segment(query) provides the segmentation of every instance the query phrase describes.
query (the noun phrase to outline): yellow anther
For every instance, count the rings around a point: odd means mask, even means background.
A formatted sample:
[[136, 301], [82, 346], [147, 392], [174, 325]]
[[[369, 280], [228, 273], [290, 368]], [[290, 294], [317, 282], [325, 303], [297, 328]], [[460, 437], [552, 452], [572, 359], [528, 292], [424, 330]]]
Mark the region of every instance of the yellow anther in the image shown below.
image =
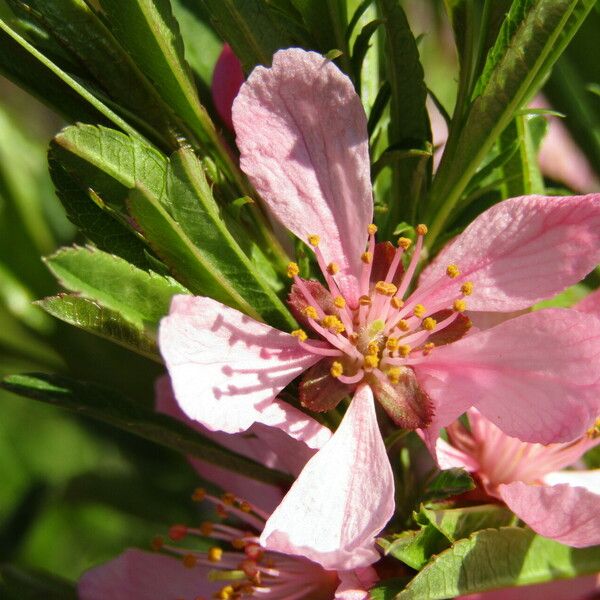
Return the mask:
[[289, 278], [293, 278], [299, 274], [299, 268], [298, 264], [294, 262], [290, 262], [288, 265], [287, 270], [287, 275]]
[[221, 495], [221, 500], [225, 506], [233, 506], [235, 502], [236, 498], [236, 497], [233, 493], [227, 492]]
[[587, 430], [585, 436], [591, 439], [597, 439], [600, 435], [600, 418], [598, 419], [597, 419], [593, 426]]
[[199, 487], [194, 490], [194, 491], [192, 495], [192, 500], [196, 502], [200, 502], [204, 500], [206, 496], [206, 490], [203, 488]]
[[327, 270], [330, 275], [334, 275], [338, 273], [340, 269], [339, 265], [336, 262], [332, 262], [327, 266]]
[[432, 342], [428, 342], [430, 343], [426, 343], [423, 348], [423, 355], [427, 356], [428, 355], [429, 355], [435, 346], [436, 345]]
[[203, 536], [208, 537], [212, 534], [214, 528], [214, 524], [209, 521], [205, 521], [201, 523], [200, 527], [200, 531]]
[[217, 593], [215, 597], [219, 600], [231, 600], [234, 598], [235, 590], [232, 585], [228, 585], [226, 586], [225, 586]]
[[345, 308], [346, 304], [346, 300], [341, 296], [337, 296], [334, 300], [334, 304], [337, 308], [341, 309]]
[[231, 540], [231, 542], [230, 542], [234, 549], [239, 550], [243, 549], [246, 545], [246, 541], [240, 538], [238, 538]]
[[337, 378], [343, 375], [343, 366], [340, 362], [336, 361], [334, 361], [331, 366], [330, 371], [331, 376], [335, 378]]
[[150, 545], [152, 550], [157, 552], [162, 549], [162, 548], [164, 544], [164, 538], [161, 536], [155, 536], [152, 540]]
[[460, 271], [457, 265], [453, 264], [449, 264], [446, 270], [446, 272], [447, 276], [451, 278], [455, 278], [459, 276], [460, 275]]
[[391, 306], [396, 309], [400, 309], [404, 304], [404, 301], [400, 298], [396, 296], [394, 296], [391, 300]]
[[358, 334], [355, 332], [354, 332], [348, 336], [348, 340], [352, 345], [356, 345], [358, 341]]
[[307, 337], [307, 335], [305, 331], [301, 329], [297, 329], [293, 331], [292, 330], [291, 335], [297, 338], [298, 338], [298, 340], [302, 342], [306, 341]]
[[242, 500], [239, 506], [241, 511], [249, 514], [252, 510], [252, 506], [248, 501], [244, 500]]
[[453, 304], [453, 308], [456, 312], [460, 312], [460, 313], [464, 312], [467, 308], [467, 305], [465, 301], [461, 299], [456, 299]]
[[466, 317], [464, 322], [464, 326], [466, 330], [467, 330], [473, 327], [473, 323], [471, 319], [467, 317]]
[[215, 546], [210, 548], [207, 553], [207, 557], [210, 562], [220, 562], [222, 558], [223, 554], [223, 550], [219, 547]]
[[396, 327], [400, 329], [401, 331], [406, 332], [410, 330], [410, 326], [407, 320], [401, 319], [396, 325]]
[[364, 306], [370, 306], [372, 303], [370, 296], [364, 295], [359, 297], [359, 305]]
[[316, 308], [313, 306], [309, 305], [304, 308], [304, 313], [308, 318], [312, 319], [316, 319], [318, 315]]
[[404, 358], [408, 357], [412, 349], [410, 345], [407, 344], [403, 344], [398, 347], [399, 354]]
[[341, 333], [345, 331], [345, 327], [338, 317], [335, 315], [326, 315], [322, 321], [323, 326], [330, 330], [334, 331], [338, 333]]
[[312, 234], [308, 236], [308, 241], [311, 246], [316, 247], [319, 245], [320, 241], [320, 236], [315, 234]]
[[377, 292], [387, 296], [393, 296], [397, 291], [397, 287], [392, 283], [387, 282], [383, 281], [378, 281], [375, 286], [375, 289]]
[[370, 224], [367, 228], [368, 234], [370, 235], [374, 235], [377, 233], [378, 229], [376, 225], [374, 224]]
[[398, 240], [398, 246], [405, 250], [405, 251], [409, 249], [412, 244], [412, 240], [408, 238], [404, 237], [400, 237]]
[[420, 236], [424, 236], [426, 235], [428, 231], [428, 227], [424, 224], [418, 224], [416, 228], [416, 233]]
[[192, 554], [187, 554], [182, 557], [182, 559], [183, 565], [188, 568], [193, 568], [197, 566], [198, 562], [198, 560], [196, 556]]
[[425, 318], [422, 323], [423, 328], [429, 331], [431, 331], [435, 328], [437, 324], [436, 320], [430, 317]]
[[386, 373], [391, 383], [395, 385], [399, 383], [401, 374], [402, 374], [402, 369], [399, 367], [392, 367], [388, 369]]
[[474, 284], [470, 281], [469, 281], [462, 283], [461, 289], [461, 293], [466, 296], [468, 296], [472, 294], [474, 288]]
[[368, 252], [363, 252], [361, 255], [361, 261], [366, 264], [370, 264], [372, 261], [372, 255], [371, 253], [367, 251]]
[[421, 304], [416, 304], [414, 308], [413, 309], [413, 313], [416, 317], [420, 318], [423, 317], [426, 312], [426, 307]]
[[377, 368], [379, 365], [379, 360], [378, 356], [370, 354], [368, 354], [364, 356], [364, 362], [363, 364], [364, 368]]
[[393, 337], [389, 337], [386, 342], [386, 349], [390, 351], [391, 352], [395, 351], [398, 347], [399, 343], [397, 338]]
[[378, 355], [379, 351], [379, 345], [375, 342], [370, 342], [367, 347], [367, 354], [370, 355]]

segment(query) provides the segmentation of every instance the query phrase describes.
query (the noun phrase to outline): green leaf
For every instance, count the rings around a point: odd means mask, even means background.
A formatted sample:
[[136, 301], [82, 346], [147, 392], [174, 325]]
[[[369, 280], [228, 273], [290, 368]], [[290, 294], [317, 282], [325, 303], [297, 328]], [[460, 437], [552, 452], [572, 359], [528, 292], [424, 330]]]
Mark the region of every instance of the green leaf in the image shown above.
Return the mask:
[[[427, 95], [423, 69], [420, 62], [417, 45], [399, 0], [377, 0], [377, 5], [384, 20], [386, 51], [387, 72], [391, 87], [390, 120], [388, 131], [388, 141], [390, 146], [406, 149], [414, 148], [423, 150], [431, 140], [430, 126], [425, 104]], [[389, 203], [389, 211], [383, 224], [382, 236], [390, 237], [398, 222], [404, 220], [412, 223], [416, 222], [417, 207], [428, 186], [431, 164], [430, 158], [422, 156], [398, 157], [392, 169], [391, 199]]]
[[423, 501], [443, 500], [451, 496], [462, 494], [475, 488], [475, 484], [472, 478], [467, 472], [462, 469], [456, 468], [444, 470], [437, 474], [432, 481], [428, 484], [423, 497]]
[[547, 73], [594, 5], [596, 0], [520, 0], [514, 3], [497, 39], [495, 46], [491, 49], [482, 75], [476, 87], [476, 93], [466, 115], [463, 127], [451, 127], [449, 139], [439, 168], [433, 183], [425, 218], [430, 224], [428, 242], [431, 246], [443, 229], [450, 215], [479, 165], [515, 114], [525, 103]]
[[439, 600], [503, 587], [529, 585], [547, 582], [559, 578], [567, 578], [596, 573], [600, 570], [600, 547], [580, 549], [571, 548], [541, 537], [526, 529], [508, 527], [497, 530], [483, 530], [457, 542], [450, 548], [437, 556], [396, 596], [396, 600]]
[[[247, 73], [258, 64], [269, 66], [273, 55], [279, 48], [286, 48], [294, 45], [294, 41], [270, 11], [268, 3], [264, 0], [200, 0], [214, 28], [231, 46], [234, 52], [241, 60], [244, 69]], [[192, 12], [198, 10], [198, 2], [187, 1], [186, 4]]]
[[434, 525], [426, 525], [418, 531], [406, 531], [388, 538], [379, 538], [378, 542], [384, 549], [386, 555], [390, 555], [414, 569], [419, 570], [423, 568], [427, 563], [432, 555], [436, 554], [446, 549], [450, 544], [446, 536], [439, 531]]
[[[234, 236], [228, 229], [219, 212], [200, 162], [191, 151], [183, 149], [171, 156], [170, 161], [171, 168], [168, 181], [168, 194], [171, 199], [173, 216], [189, 239], [196, 247], [196, 252], [201, 255], [207, 270], [220, 285], [228, 290], [229, 297], [239, 303], [241, 297], [243, 306], [258, 313], [262, 319], [274, 325], [287, 328], [295, 324], [288, 310], [242, 251]], [[243, 239], [240, 233], [238, 239]]]
[[153, 272], [142, 270], [120, 258], [92, 248], [73, 247], [61, 249], [44, 260], [63, 287], [94, 301], [107, 308], [120, 314], [126, 319], [140, 329], [144, 329], [151, 335], [156, 328], [160, 319], [168, 313], [170, 301], [173, 295], [190, 293], [176, 281]]
[[75, 381], [62, 376], [35, 374], [15, 375], [4, 378], [0, 383], [0, 387], [22, 396], [51, 404], [106, 423], [185, 454], [190, 455], [267, 483], [289, 483], [289, 476], [267, 468], [245, 457], [230, 451], [205, 438], [188, 426], [167, 416], [135, 403], [115, 391], [95, 384]]
[[80, 296], [69, 294], [62, 294], [57, 296], [47, 297], [35, 303], [51, 315], [69, 324], [114, 342], [139, 354], [161, 363], [154, 332], [149, 331], [145, 328], [130, 321], [120, 313], [105, 307], [95, 301]]
[[67, 581], [50, 574], [13, 565], [1, 565], [0, 570], [0, 594], [4, 600], [77, 600], [77, 595], [74, 585]]
[[353, 48], [351, 62], [353, 76], [357, 93], [360, 94], [361, 73], [365, 57], [370, 45], [370, 41], [383, 21], [379, 19], [376, 19], [366, 24], [361, 30], [354, 43]]

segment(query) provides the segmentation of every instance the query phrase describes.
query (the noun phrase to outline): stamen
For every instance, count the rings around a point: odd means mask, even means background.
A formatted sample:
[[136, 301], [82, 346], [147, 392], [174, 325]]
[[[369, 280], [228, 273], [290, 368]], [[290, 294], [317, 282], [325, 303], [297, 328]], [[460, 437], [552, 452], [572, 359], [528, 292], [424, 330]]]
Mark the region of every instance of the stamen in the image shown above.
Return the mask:
[[339, 381], [348, 385], [352, 385], [361, 382], [364, 377], [364, 369], [359, 369], [356, 374], [352, 376], [348, 376], [342, 375], [338, 377]]
[[365, 264], [371, 264], [373, 258], [371, 253], [367, 251], [361, 254], [361, 261]]
[[308, 236], [308, 241], [311, 246], [316, 247], [319, 245], [320, 241], [320, 236], [315, 234], [312, 234]]
[[334, 300], [334, 304], [337, 308], [342, 309], [346, 307], [346, 300], [341, 296], [337, 296]]
[[184, 525], [178, 524], [170, 527], [168, 534], [169, 538], [174, 541], [179, 541], [186, 537], [188, 533], [188, 528]]
[[424, 225], [418, 225], [416, 229], [418, 236], [409, 265], [402, 279], [398, 292], [398, 297], [403, 298], [411, 282], [416, 270], [420, 257], [423, 245], [423, 238], [427, 231], [427, 227]]
[[183, 556], [182, 561], [183, 565], [187, 568], [195, 568], [198, 564], [198, 559], [194, 554], [188, 553]]
[[379, 345], [375, 342], [370, 342], [367, 347], [367, 354], [372, 355], [378, 355], [379, 351]]
[[223, 554], [223, 550], [219, 547], [213, 547], [208, 550], [207, 555], [209, 561], [212, 562], [220, 562], [222, 559]]
[[400, 344], [398, 348], [399, 353], [401, 357], [406, 358], [410, 353], [412, 349], [410, 345], [406, 344]]
[[343, 366], [340, 362], [336, 361], [334, 361], [331, 366], [330, 371], [331, 376], [335, 378], [340, 378], [343, 374]]
[[405, 251], [409, 249], [412, 244], [412, 240], [408, 238], [404, 237], [400, 237], [398, 240], [398, 246], [404, 250]]
[[462, 283], [461, 289], [461, 293], [466, 296], [468, 296], [472, 294], [474, 288], [474, 284], [470, 281], [469, 281]]
[[340, 268], [338, 264], [334, 262], [331, 262], [327, 267], [327, 271], [331, 276], [335, 275], [339, 272]]
[[423, 354], [424, 356], [428, 356], [431, 352], [435, 346], [436, 345], [432, 342], [429, 342], [425, 344], [423, 348]]
[[420, 236], [424, 237], [428, 232], [428, 227], [424, 224], [418, 224], [416, 228], [416, 233]]
[[379, 359], [377, 355], [368, 354], [364, 356], [363, 367], [366, 369], [370, 369], [377, 368], [379, 365]]
[[305, 331], [301, 329], [297, 329], [291, 332], [291, 336], [298, 338], [299, 342], [304, 342], [306, 341], [308, 337]]
[[316, 319], [318, 315], [316, 308], [313, 306], [309, 305], [304, 308], [304, 314], [310, 319]]
[[371, 236], [375, 235], [377, 233], [378, 229], [378, 228], [375, 224], [371, 223], [367, 228], [368, 234]]
[[343, 333], [345, 331], [345, 327], [339, 318], [335, 315], [326, 315], [322, 320], [322, 325], [329, 330], [339, 334]]
[[396, 293], [397, 287], [392, 283], [384, 281], [378, 281], [375, 286], [375, 290], [382, 295], [391, 297]]
[[363, 253], [361, 259], [363, 263], [362, 266], [359, 285], [361, 295], [369, 295], [369, 286], [372, 267], [372, 260], [374, 255], [375, 245], [375, 233], [378, 228], [369, 226], [368, 228], [369, 236], [367, 252]]
[[447, 276], [453, 279], [459, 276], [460, 275], [460, 271], [457, 265], [453, 264], [449, 264], [446, 270], [446, 272]]
[[414, 306], [413, 311], [414, 316], [419, 317], [417, 318], [422, 318], [426, 312], [426, 308], [422, 304], [418, 304]]
[[391, 305], [394, 309], [399, 309], [403, 307], [404, 303], [404, 301], [400, 298], [398, 296], [394, 296], [390, 301]]
[[194, 490], [194, 491], [192, 495], [192, 500], [196, 502], [200, 502], [204, 500], [206, 496], [206, 490], [203, 488], [199, 487]]
[[453, 309], [457, 312], [461, 313], [467, 310], [467, 304], [465, 300], [461, 299], [458, 299], [454, 301], [453, 305]]
[[431, 331], [435, 328], [437, 324], [436, 320], [430, 317], [425, 318], [422, 323], [423, 328], [429, 331]]
[[386, 349], [390, 351], [390, 352], [394, 352], [398, 347], [399, 343], [397, 338], [393, 337], [389, 337], [386, 341]]
[[394, 326], [404, 332], [408, 332], [411, 328], [409, 323], [406, 319], [402, 319]]
[[319, 342], [312, 340], [305, 342], [299, 341], [299, 345], [310, 353], [321, 356], [339, 357], [344, 355], [343, 351], [338, 349], [332, 348], [328, 345], [320, 345]]
[[387, 369], [386, 374], [391, 383], [395, 385], [399, 383], [401, 374], [402, 374], [402, 369], [399, 367], [389, 367], [391, 368]]
[[290, 262], [288, 265], [287, 270], [287, 276], [290, 278], [295, 278], [299, 273], [299, 268], [298, 264], [294, 262]]

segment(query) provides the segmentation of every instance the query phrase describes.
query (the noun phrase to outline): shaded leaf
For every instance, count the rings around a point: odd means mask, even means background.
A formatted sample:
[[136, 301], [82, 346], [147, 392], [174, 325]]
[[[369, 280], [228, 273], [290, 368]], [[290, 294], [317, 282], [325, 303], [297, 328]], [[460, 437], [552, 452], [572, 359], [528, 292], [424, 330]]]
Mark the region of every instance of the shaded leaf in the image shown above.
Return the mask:
[[423, 501], [441, 500], [470, 491], [475, 488], [475, 483], [467, 471], [457, 468], [444, 470], [437, 474], [432, 481], [428, 484], [423, 497]]
[[50, 574], [13, 565], [1, 565], [0, 570], [0, 591], [3, 599], [8, 600], [77, 600], [77, 595], [74, 585], [67, 581]]

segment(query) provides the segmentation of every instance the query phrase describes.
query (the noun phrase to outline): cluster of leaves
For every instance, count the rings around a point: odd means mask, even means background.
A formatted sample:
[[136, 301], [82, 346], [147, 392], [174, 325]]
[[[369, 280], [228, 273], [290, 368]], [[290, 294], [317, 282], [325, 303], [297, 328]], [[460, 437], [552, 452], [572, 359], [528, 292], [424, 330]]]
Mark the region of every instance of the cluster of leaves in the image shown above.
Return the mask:
[[[52, 185], [78, 235], [76, 245], [55, 250], [73, 234], [58, 218], [45, 223], [44, 206], [29, 201], [49, 194], [48, 180], [36, 187], [41, 175], [21, 168], [28, 149], [5, 156], [0, 145], [1, 195], [8, 208], [0, 223], [0, 300], [9, 310], [0, 332], [0, 348], [10, 359], [3, 374], [28, 370], [64, 372], [60, 375], [8, 375], [1, 385], [11, 392], [93, 418], [184, 454], [194, 455], [268, 482], [285, 483], [285, 476], [217, 446], [152, 409], [152, 382], [160, 368], [155, 332], [173, 294], [204, 294], [278, 327], [291, 330], [295, 323], [284, 302], [286, 253], [273, 232], [259, 199], [238, 167], [232, 137], [216, 115], [210, 95], [210, 77], [223, 39], [231, 45], [248, 74], [256, 64], [268, 65], [275, 50], [295, 45], [325, 53], [352, 79], [367, 111], [377, 220], [381, 236], [389, 239], [420, 221], [429, 223], [428, 247], [432, 253], [484, 209], [506, 197], [545, 191], [535, 154], [545, 130], [544, 115], [523, 108], [556, 66], [547, 87], [555, 106], [569, 112], [575, 134], [591, 160], [600, 163], [600, 115], [584, 85], [600, 79], [589, 62], [579, 60], [600, 21], [595, 0], [444, 0], [458, 55], [458, 85], [451, 112], [426, 81], [421, 38], [415, 38], [401, 1], [395, 0], [0, 0], [0, 72], [62, 115], [68, 124], [51, 142], [48, 157]], [[473, 483], [464, 473], [448, 473], [420, 487], [414, 481], [399, 488], [420, 491], [397, 502], [406, 509], [406, 532], [380, 541], [387, 554], [406, 565], [407, 578], [379, 586], [373, 597], [442, 598], [505, 585], [521, 585], [600, 570], [597, 551], [571, 551], [515, 526], [508, 511], [492, 506], [469, 508], [430, 505], [468, 489]], [[3, 589], [44, 590], [44, 597], [67, 597], [66, 584], [11, 568], [1, 572]], [[447, 121], [449, 133], [439, 168], [433, 173], [433, 142], [426, 101], [429, 96]], [[512, 550], [504, 562], [487, 563], [488, 548], [504, 544]], [[128, 352], [95, 342], [47, 316], [124, 347]], [[57, 294], [51, 272], [64, 290]], [[45, 254], [46, 271], [36, 259]]]

